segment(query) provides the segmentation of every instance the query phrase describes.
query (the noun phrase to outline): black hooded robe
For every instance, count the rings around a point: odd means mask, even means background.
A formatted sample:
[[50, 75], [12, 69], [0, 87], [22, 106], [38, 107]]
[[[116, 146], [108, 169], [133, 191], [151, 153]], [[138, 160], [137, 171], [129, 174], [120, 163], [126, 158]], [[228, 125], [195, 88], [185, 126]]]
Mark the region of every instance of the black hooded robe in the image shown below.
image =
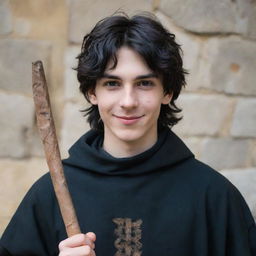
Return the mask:
[[[198, 161], [180, 139], [170, 129], [164, 129], [159, 135], [157, 143], [150, 149], [136, 156], [127, 158], [115, 158], [111, 156], [101, 148], [103, 137], [94, 131], [90, 131], [80, 138], [70, 149], [70, 157], [63, 161], [65, 173], [80, 225], [83, 233], [91, 231], [96, 233], [97, 238], [95, 251], [97, 256], [249, 256], [256, 255], [256, 228], [254, 220], [245, 201], [237, 189], [223, 176], [208, 166]], [[0, 255], [34, 255], [45, 256], [58, 255], [58, 243], [66, 237], [65, 227], [62, 221], [50, 178], [49, 173], [38, 180], [31, 188], [20, 205], [5, 231], [0, 241], [2, 249]]]

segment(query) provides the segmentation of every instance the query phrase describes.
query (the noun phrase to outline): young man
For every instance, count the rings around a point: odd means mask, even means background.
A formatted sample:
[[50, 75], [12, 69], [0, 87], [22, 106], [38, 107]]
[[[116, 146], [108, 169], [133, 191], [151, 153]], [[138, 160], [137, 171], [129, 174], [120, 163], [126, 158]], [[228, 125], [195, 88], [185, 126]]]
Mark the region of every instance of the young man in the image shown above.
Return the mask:
[[256, 255], [256, 229], [254, 220], [242, 196], [233, 185], [217, 172], [195, 159], [192, 153], [170, 129], [180, 119], [175, 115], [181, 110], [174, 104], [185, 82], [179, 45], [175, 41], [175, 36], [163, 28], [161, 24], [152, 17], [136, 16], [129, 18], [124, 15], [108, 17], [98, 23], [95, 27], [84, 39], [77, 69], [81, 92], [92, 105], [85, 110], [92, 129], [78, 140], [69, 151], [70, 157], [63, 161], [66, 177], [83, 234], [79, 234], [67, 239], [64, 227], [48, 173], [35, 183], [25, 197], [2, 237], [1, 244], [6, 255], [41, 255], [134, 256], [208, 256], [249, 256]]

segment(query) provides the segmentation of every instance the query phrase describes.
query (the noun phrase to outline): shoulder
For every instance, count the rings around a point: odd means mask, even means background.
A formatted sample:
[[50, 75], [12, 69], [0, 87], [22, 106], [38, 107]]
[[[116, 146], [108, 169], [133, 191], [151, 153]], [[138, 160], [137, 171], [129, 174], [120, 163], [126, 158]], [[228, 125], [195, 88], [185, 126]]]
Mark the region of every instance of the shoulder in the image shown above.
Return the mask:
[[50, 175], [49, 173], [46, 173], [35, 182], [28, 191], [23, 200], [23, 201], [28, 202], [29, 202], [38, 206], [43, 205], [48, 205], [55, 202], [56, 201], [53, 187]]
[[226, 203], [230, 202], [240, 204], [244, 209], [245, 201], [239, 190], [237, 189], [235, 185], [219, 172], [206, 164], [196, 159], [190, 159], [189, 167], [186, 173], [188, 181], [188, 186], [191, 186], [193, 190], [202, 195], [208, 203], [220, 204], [221, 202]]
[[190, 175], [195, 176], [197, 181], [203, 183], [208, 187], [213, 185], [216, 189], [219, 188], [233, 188], [234, 186], [229, 180], [218, 171], [206, 164], [194, 158], [190, 160]]
[[47, 173], [40, 178], [34, 183], [25, 196], [16, 211], [6, 229], [1, 239], [2, 245], [10, 251], [11, 255], [50, 255], [49, 251], [57, 253], [56, 242], [56, 235], [58, 230], [61, 230], [62, 222], [60, 215], [51, 183], [50, 175]]
[[[194, 163], [197, 167], [195, 172], [201, 184], [203, 183], [205, 195], [205, 200], [207, 204], [210, 209], [215, 209], [217, 216], [217, 212], [221, 212], [220, 208], [221, 209], [226, 211], [230, 214], [236, 212], [236, 214], [240, 214], [241, 218], [243, 218], [248, 225], [254, 224], [254, 220], [251, 213], [249, 208], [244, 198], [240, 192], [235, 185], [219, 172], [215, 170], [209, 166], [195, 159]], [[196, 185], [200, 186], [199, 184]]]
[[185, 182], [192, 185], [202, 189], [208, 190], [211, 186], [212, 187], [217, 191], [225, 189], [233, 188], [233, 184], [219, 172], [208, 165], [194, 158], [190, 158], [180, 164], [178, 169], [178, 173], [183, 176]]
[[50, 174], [49, 172], [47, 173], [42, 176], [32, 185], [30, 191], [31, 189], [31, 192], [35, 193], [39, 193], [43, 192], [52, 191], [53, 189], [52, 183], [51, 180]]

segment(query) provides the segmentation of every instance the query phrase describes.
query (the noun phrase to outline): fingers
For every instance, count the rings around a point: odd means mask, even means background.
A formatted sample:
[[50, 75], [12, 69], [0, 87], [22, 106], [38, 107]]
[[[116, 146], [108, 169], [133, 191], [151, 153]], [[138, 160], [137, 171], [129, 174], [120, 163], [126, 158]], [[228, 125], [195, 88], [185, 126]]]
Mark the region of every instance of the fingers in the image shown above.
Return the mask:
[[89, 232], [85, 234], [87, 235], [90, 240], [91, 238], [91, 241], [95, 242], [96, 241], [96, 237], [95, 233], [91, 232]]
[[74, 248], [64, 248], [64, 249], [60, 251], [59, 256], [73, 256], [71, 255], [76, 256], [95, 256], [95, 252], [94, 251], [90, 246], [86, 245], [85, 246], [81, 246]]
[[94, 250], [95, 246], [94, 242], [96, 241], [96, 236], [94, 233], [90, 232], [86, 234], [78, 234], [68, 238], [64, 240], [59, 243], [59, 248], [60, 252], [59, 256], [65, 256], [69, 255], [69, 256], [73, 255], [80, 256], [95, 256], [95, 254]]
[[95, 246], [94, 243], [96, 239], [96, 237], [94, 233], [90, 232], [86, 234], [78, 234], [73, 236], [66, 239], [61, 242], [60, 241], [59, 248], [61, 249], [66, 247], [68, 248], [72, 248], [85, 245], [89, 245], [90, 247], [94, 249]]

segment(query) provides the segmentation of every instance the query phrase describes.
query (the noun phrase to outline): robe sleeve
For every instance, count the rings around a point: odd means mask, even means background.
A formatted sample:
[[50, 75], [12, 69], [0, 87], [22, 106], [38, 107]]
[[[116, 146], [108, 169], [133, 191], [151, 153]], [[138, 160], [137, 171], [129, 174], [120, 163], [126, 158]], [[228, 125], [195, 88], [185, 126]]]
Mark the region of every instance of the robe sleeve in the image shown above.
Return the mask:
[[11, 256], [11, 254], [4, 248], [0, 245], [0, 255], [3, 256]]
[[56, 238], [53, 234], [54, 224], [50, 214], [54, 211], [50, 207], [52, 199], [47, 195], [46, 195], [44, 185], [40, 184], [43, 182], [36, 182], [25, 196], [11, 220], [1, 238], [0, 245], [3, 255], [20, 255], [33, 256], [31, 255], [44, 256], [57, 255]]
[[256, 256], [256, 229], [255, 222], [249, 208], [240, 192], [228, 181], [227, 181], [219, 187], [216, 182], [212, 183], [208, 190], [207, 205], [208, 205], [207, 210], [209, 233], [208, 242], [210, 255], [240, 256]]

